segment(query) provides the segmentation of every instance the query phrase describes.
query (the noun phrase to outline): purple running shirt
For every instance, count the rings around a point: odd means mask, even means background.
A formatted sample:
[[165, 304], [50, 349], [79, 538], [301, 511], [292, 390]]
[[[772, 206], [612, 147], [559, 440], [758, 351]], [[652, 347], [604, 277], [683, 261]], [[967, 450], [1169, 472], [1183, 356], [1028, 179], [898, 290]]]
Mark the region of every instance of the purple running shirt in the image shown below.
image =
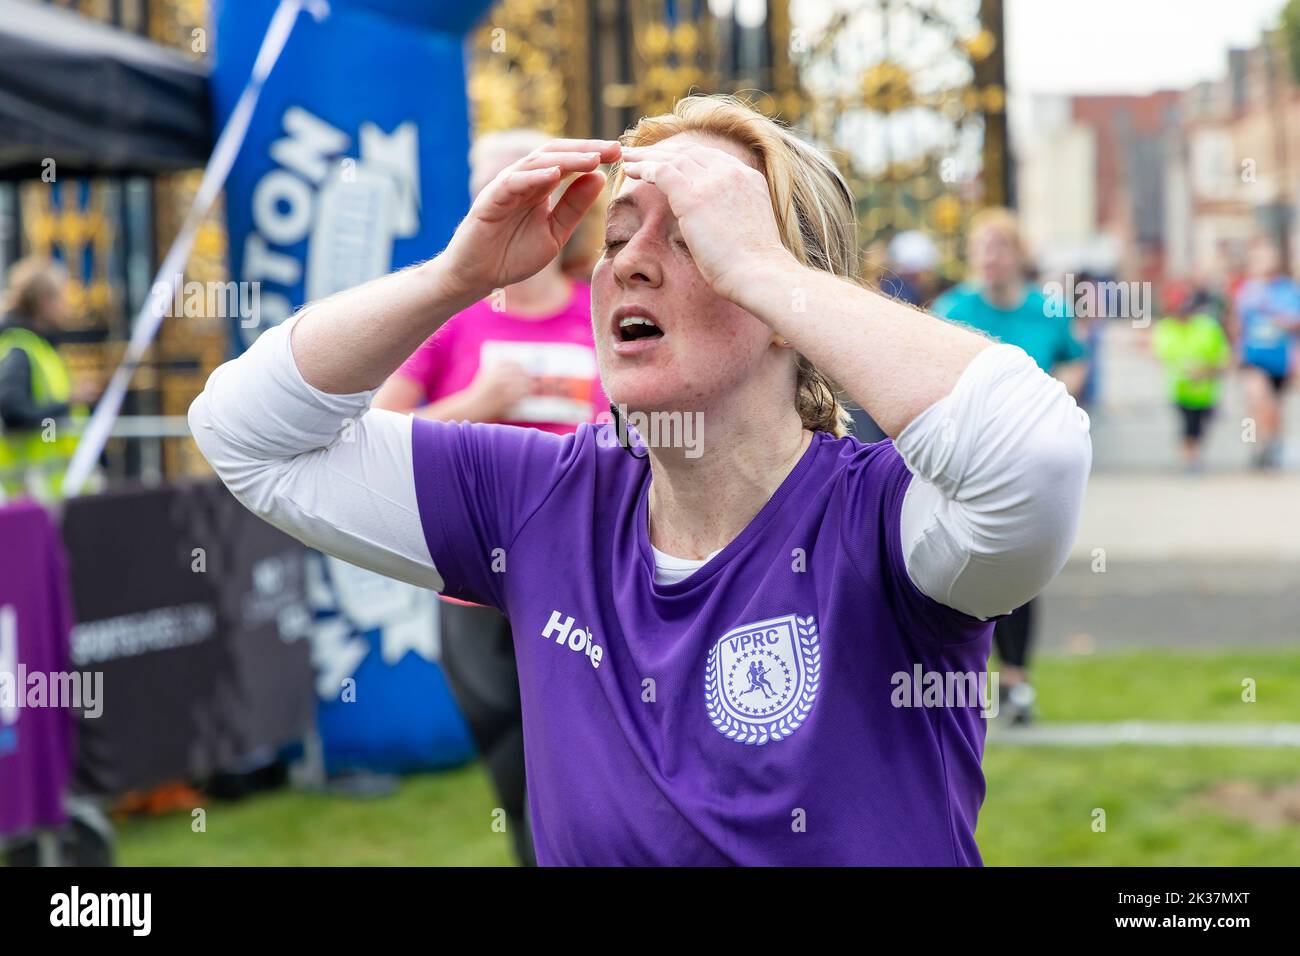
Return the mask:
[[820, 432], [779, 489], [735, 540], [683, 582], [656, 585], [647, 516], [648, 465], [617, 446], [611, 426], [584, 425], [566, 437], [513, 426], [455, 424], [412, 418], [414, 477], [424, 535], [448, 596], [497, 606], [513, 626], [521, 691], [530, 810], [539, 864], [546, 865], [979, 865], [975, 823], [985, 790], [980, 764], [985, 730], [976, 699], [965, 706], [897, 706], [896, 674], [984, 672], [993, 626], [939, 604], [917, 590], [906, 573], [900, 537], [900, 509], [911, 474], [890, 441], [870, 445]]

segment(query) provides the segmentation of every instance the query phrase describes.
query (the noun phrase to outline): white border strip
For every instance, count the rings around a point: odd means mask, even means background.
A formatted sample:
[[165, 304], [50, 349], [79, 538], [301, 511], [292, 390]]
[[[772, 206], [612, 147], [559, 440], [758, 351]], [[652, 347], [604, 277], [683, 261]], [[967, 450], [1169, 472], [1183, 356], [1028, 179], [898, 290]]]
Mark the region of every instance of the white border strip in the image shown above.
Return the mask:
[[1252, 747], [1277, 748], [1300, 748], [1300, 723], [1191, 723], [1126, 721], [1122, 722], [1035, 724], [1022, 727], [990, 728], [987, 739], [992, 746], [1072, 746], [1091, 747], [1125, 745]]

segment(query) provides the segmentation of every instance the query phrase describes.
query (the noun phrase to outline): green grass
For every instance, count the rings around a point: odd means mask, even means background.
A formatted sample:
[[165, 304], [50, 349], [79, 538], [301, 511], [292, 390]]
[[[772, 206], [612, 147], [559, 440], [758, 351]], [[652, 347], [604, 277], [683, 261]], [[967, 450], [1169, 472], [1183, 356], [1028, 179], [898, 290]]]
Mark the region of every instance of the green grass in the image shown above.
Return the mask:
[[189, 814], [173, 814], [152, 818], [135, 817], [118, 824], [119, 862], [123, 865], [189, 866], [262, 866], [404, 865], [497, 866], [513, 864], [512, 836], [492, 829], [492, 815], [496, 802], [487, 775], [476, 765], [451, 771], [404, 778], [397, 792], [389, 797], [361, 800], [283, 790], [233, 802], [213, 802], [206, 807], [206, 832], [193, 833]]
[[[1300, 753], [1293, 749], [1114, 746], [1102, 748], [1011, 748], [993, 743], [987, 747], [984, 764], [988, 789], [976, 836], [987, 865], [1300, 865], [1300, 824], [1269, 828], [1234, 815], [1204, 797], [1206, 792], [1227, 781], [1247, 781], [1263, 792], [1300, 781]], [[1043, 721], [1300, 722], [1300, 653], [1260, 651], [1224, 654], [1142, 651], [1081, 657], [1049, 656], [1034, 663], [1033, 676]], [[1244, 703], [1242, 680], [1254, 679], [1256, 702]], [[1093, 832], [1093, 811], [1105, 810], [1106, 832]]]
[[[1300, 865], [1300, 824], [1274, 827], [1258, 826], [1218, 809], [1203, 796], [1209, 788], [1226, 781], [1249, 781], [1264, 791], [1300, 780], [1300, 757], [1295, 750], [1154, 747], [1060, 748], [1010, 748], [990, 745], [984, 763], [988, 789], [976, 836], [986, 865], [1187, 866]], [[1105, 832], [1093, 832], [1093, 812], [1099, 808], [1105, 811]]]
[[[1047, 656], [1033, 662], [1032, 675], [1044, 721], [1112, 721], [1136, 719], [1187, 722], [1300, 722], [1300, 652], [1184, 653], [1144, 651], [1079, 657]], [[1255, 703], [1242, 702], [1243, 679], [1255, 680]]]
[[[1263, 791], [1300, 781], [1300, 754], [1296, 750], [1177, 747], [1013, 748], [993, 742], [984, 758], [989, 791], [980, 819], [978, 842], [988, 865], [1300, 865], [1300, 823], [1272, 826], [1238, 817], [1204, 797], [1207, 791], [1224, 782], [1246, 781]], [[485, 774], [476, 766], [445, 773], [407, 778], [391, 797], [362, 801], [285, 790], [232, 803], [212, 802], [207, 808], [206, 833], [192, 833], [188, 814], [122, 821], [119, 828], [119, 858], [124, 865], [511, 865], [511, 837], [492, 830], [493, 795]], [[1300, 653], [1184, 654], [1144, 652], [1084, 657], [1046, 657], [1035, 664], [1034, 675], [1044, 720], [1300, 721]], [[1241, 679], [1256, 679], [1258, 703], [1241, 702]], [[1093, 832], [1093, 811], [1099, 807], [1106, 812], [1106, 832]]]

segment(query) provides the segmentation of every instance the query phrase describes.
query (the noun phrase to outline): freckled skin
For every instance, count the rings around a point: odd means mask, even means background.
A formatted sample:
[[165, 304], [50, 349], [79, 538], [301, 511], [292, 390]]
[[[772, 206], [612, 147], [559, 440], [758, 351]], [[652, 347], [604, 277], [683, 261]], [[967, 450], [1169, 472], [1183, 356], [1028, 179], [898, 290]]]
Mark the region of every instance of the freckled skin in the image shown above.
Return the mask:
[[[637, 207], [613, 209], [606, 230], [606, 243], [617, 243], [599, 259], [592, 276], [592, 316], [601, 380], [609, 398], [633, 411], [673, 410], [706, 411], [742, 402], [773, 402], [787, 406], [793, 401], [793, 353], [774, 344], [772, 330], [759, 319], [713, 291], [693, 262], [664, 194], [652, 184], [625, 178], [617, 195], [635, 197]], [[645, 355], [621, 356], [614, 352], [613, 310], [623, 305], [641, 306], [652, 313], [665, 336]], [[720, 138], [683, 134], [671, 140], [686, 139], [721, 148], [753, 164], [745, 149]]]

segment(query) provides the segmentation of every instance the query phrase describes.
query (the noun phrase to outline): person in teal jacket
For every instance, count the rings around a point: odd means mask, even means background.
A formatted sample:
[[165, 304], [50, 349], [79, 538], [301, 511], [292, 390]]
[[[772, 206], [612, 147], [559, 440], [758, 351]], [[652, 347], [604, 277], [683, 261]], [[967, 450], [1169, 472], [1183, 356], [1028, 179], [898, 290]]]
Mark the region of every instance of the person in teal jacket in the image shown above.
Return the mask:
[[[1009, 210], [996, 208], [980, 211], [972, 219], [968, 236], [968, 260], [972, 277], [942, 295], [932, 307], [936, 314], [978, 330], [1000, 341], [1020, 347], [1045, 371], [1061, 380], [1074, 397], [1081, 396], [1087, 373], [1086, 350], [1071, 332], [1070, 309], [1054, 307], [1039, 290], [1025, 282], [1026, 254], [1016, 219]], [[1015, 724], [1030, 721], [1035, 696], [1027, 671], [1033, 631], [1034, 604], [1033, 600], [997, 621], [993, 637], [1001, 665], [1000, 678], [1005, 708]]]
[[972, 218], [968, 244], [971, 278], [943, 294], [932, 307], [936, 314], [972, 327], [1001, 341], [1021, 347], [1043, 369], [1064, 382], [1072, 395], [1079, 395], [1087, 369], [1085, 349], [1071, 331], [1070, 310], [1050, 304], [1042, 292], [1024, 281], [1025, 255], [1016, 220], [1008, 210], [990, 208]]

